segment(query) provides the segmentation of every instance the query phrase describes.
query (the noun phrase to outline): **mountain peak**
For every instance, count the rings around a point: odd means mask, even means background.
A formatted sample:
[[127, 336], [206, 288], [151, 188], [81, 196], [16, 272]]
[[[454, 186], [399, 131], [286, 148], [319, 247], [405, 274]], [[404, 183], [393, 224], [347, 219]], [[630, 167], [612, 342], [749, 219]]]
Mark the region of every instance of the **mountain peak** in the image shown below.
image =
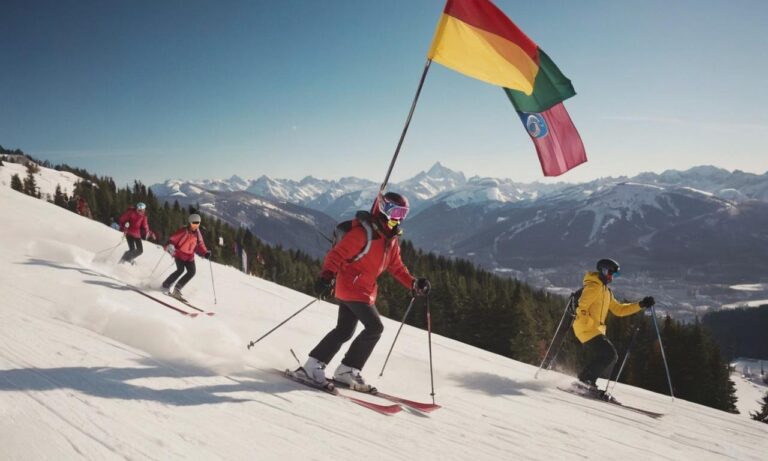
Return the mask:
[[439, 177], [455, 177], [459, 174], [462, 178], [464, 177], [463, 173], [454, 171], [444, 166], [438, 161], [427, 171], [427, 175], [434, 178]]

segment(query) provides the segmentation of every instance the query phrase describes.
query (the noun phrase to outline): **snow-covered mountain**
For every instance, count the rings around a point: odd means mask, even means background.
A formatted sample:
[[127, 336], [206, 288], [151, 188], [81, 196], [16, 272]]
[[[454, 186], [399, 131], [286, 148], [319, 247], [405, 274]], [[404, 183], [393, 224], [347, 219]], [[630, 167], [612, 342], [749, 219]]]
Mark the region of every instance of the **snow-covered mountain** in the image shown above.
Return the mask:
[[[110, 250], [120, 239], [119, 231], [4, 187], [0, 189], [1, 238], [0, 255], [3, 292], [0, 303], [0, 458], [12, 460], [52, 459], [275, 460], [376, 460], [625, 459], [763, 460], [768, 449], [768, 426], [749, 419], [621, 384], [613, 392], [623, 403], [665, 414], [658, 420], [620, 407], [571, 395], [556, 389], [573, 379], [555, 371], [533, 380], [536, 368], [435, 335], [431, 335], [435, 399], [443, 408], [427, 415], [409, 409], [389, 417], [288, 381], [270, 370], [296, 367], [290, 348], [302, 357], [336, 323], [336, 307], [319, 301], [249, 350], [244, 345], [272, 328], [310, 300], [307, 296], [215, 263], [198, 265], [198, 273], [184, 291], [194, 304], [217, 311], [215, 316], [186, 317], [126, 287], [128, 282], [163, 297], [155, 290], [167, 271], [148, 278], [156, 262], [163, 257], [162, 249], [149, 243], [135, 266], [116, 265], [119, 254]], [[364, 371], [370, 383], [387, 392], [415, 400], [430, 401], [431, 386], [427, 332], [405, 325], [382, 378], [376, 377], [400, 323], [384, 318], [385, 333]], [[212, 269], [215, 273], [217, 304], [213, 304]], [[359, 396], [383, 404], [388, 402], [369, 396]], [[333, 370], [341, 354], [328, 367]]]
[[[512, 275], [542, 287], [565, 292], [580, 284], [581, 275], [602, 257], [611, 256], [623, 262], [627, 276], [624, 280], [627, 297], [646, 295], [650, 289], [673, 310], [690, 317], [725, 304], [741, 303], [768, 296], [768, 291], [756, 294], [727, 288], [731, 285], [768, 283], [768, 234], [760, 230], [768, 227], [768, 173], [759, 175], [704, 166], [682, 171], [641, 174], [632, 178], [603, 178], [583, 184], [522, 184], [506, 179], [466, 177], [438, 163], [428, 170], [388, 188], [408, 195], [414, 208], [405, 226], [406, 236], [422, 249], [469, 260], [500, 273]], [[369, 208], [379, 188], [374, 182], [344, 178], [331, 189], [330, 182], [305, 178], [303, 188], [295, 182], [261, 178], [259, 191], [269, 197], [282, 197], [294, 204], [325, 213], [337, 221], [350, 218], [356, 210]], [[188, 197], [200, 197], [200, 186], [190, 183]], [[307, 245], [316, 246], [316, 239], [309, 239]], [[228, 222], [239, 222], [231, 216]]]

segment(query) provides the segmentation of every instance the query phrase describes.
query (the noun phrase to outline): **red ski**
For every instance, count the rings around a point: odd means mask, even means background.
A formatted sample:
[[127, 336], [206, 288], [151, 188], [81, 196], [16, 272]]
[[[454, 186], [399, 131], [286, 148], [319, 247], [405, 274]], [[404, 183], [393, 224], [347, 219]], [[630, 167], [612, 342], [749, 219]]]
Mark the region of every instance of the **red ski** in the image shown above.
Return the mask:
[[370, 395], [394, 402], [422, 412], [428, 413], [441, 408], [438, 404], [418, 402], [399, 397], [381, 392], [374, 388], [371, 392], [358, 391], [354, 389], [349, 388], [346, 384], [335, 381], [333, 381], [337, 387], [364, 394]]
[[377, 412], [381, 414], [390, 415], [398, 413], [402, 411], [402, 407], [396, 404], [392, 405], [381, 405], [361, 399], [340, 393], [333, 385], [325, 387], [319, 386], [301, 375], [287, 369], [283, 371], [273, 368], [273, 372], [293, 381], [302, 384], [311, 388], [317, 390], [336, 396], [353, 403]]

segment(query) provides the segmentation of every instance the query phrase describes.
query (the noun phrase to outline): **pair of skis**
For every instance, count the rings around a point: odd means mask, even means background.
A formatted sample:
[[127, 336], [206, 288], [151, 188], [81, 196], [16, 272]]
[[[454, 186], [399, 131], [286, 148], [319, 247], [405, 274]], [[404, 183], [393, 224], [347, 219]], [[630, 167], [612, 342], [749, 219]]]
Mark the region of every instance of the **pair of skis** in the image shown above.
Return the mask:
[[169, 293], [163, 293], [179, 301], [196, 312], [192, 312], [178, 307], [155, 296], [140, 288], [117, 278], [92, 269], [86, 269], [94, 275], [110, 279], [121, 284], [127, 288], [147, 298], [152, 300], [165, 307], [175, 311], [182, 315], [194, 318], [201, 314], [212, 316], [216, 314], [214, 312], [206, 311], [190, 303], [184, 298], [174, 296]]
[[[360, 392], [393, 402], [393, 404], [387, 405], [376, 404], [367, 400], [361, 399], [340, 391], [340, 383], [323, 387], [310, 380], [301, 373], [297, 373], [287, 369], [283, 371], [275, 369], [273, 369], [274, 373], [285, 377], [293, 381], [338, 397], [353, 403], [385, 415], [391, 415], [401, 412], [404, 406], [425, 413], [429, 413], [440, 408], [440, 405], [413, 401], [377, 391], [371, 392]], [[353, 389], [345, 388], [346, 390], [354, 391]]]
[[575, 395], [597, 401], [615, 405], [624, 409], [656, 419], [661, 418], [665, 414], [651, 411], [623, 404], [611, 396], [606, 394], [600, 395], [596, 395], [581, 388], [569, 387], [562, 387], [558, 386], [559, 390]]

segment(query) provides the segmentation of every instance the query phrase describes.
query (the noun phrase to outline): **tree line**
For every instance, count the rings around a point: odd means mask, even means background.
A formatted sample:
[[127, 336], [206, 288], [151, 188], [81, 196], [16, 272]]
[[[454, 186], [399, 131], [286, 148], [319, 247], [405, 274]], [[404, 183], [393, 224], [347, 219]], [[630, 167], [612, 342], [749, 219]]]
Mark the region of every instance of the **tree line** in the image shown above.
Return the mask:
[[[413, 274], [430, 279], [433, 289], [429, 297], [432, 332], [529, 364], [538, 365], [560, 320], [567, 300], [514, 279], [498, 276], [467, 261], [426, 253], [416, 248], [406, 239], [400, 244], [403, 261]], [[667, 317], [661, 324], [662, 334], [676, 396], [722, 410], [735, 412], [735, 391], [717, 344], [702, 324], [686, 325]], [[303, 252], [265, 244], [248, 229], [231, 225], [202, 213], [201, 229], [216, 261], [240, 268], [242, 259], [236, 249], [240, 248], [247, 254], [248, 266], [245, 272], [311, 295], [322, 263]], [[108, 225], [130, 206], [140, 201], [146, 203], [149, 224], [162, 244], [174, 230], [185, 225], [188, 214], [200, 212], [199, 207], [181, 207], [177, 201], [161, 203], [149, 188], [137, 181], [131, 187], [118, 187], [111, 177], [93, 175], [86, 171], [66, 165], [51, 165], [56, 170], [71, 172], [82, 178], [71, 197], [58, 191], [50, 201], [74, 212], [73, 197], [81, 197], [87, 204], [94, 219]], [[667, 393], [667, 383], [658, 343], [650, 319], [639, 315], [628, 318], [608, 318], [608, 335], [617, 347], [621, 359], [634, 330], [638, 329], [637, 339], [620, 381], [661, 393]], [[390, 277], [381, 277], [377, 305], [382, 315], [401, 321], [412, 295]], [[558, 364], [573, 375], [587, 360], [571, 332], [558, 357]], [[405, 323], [423, 329], [427, 328], [426, 299], [417, 299]]]

